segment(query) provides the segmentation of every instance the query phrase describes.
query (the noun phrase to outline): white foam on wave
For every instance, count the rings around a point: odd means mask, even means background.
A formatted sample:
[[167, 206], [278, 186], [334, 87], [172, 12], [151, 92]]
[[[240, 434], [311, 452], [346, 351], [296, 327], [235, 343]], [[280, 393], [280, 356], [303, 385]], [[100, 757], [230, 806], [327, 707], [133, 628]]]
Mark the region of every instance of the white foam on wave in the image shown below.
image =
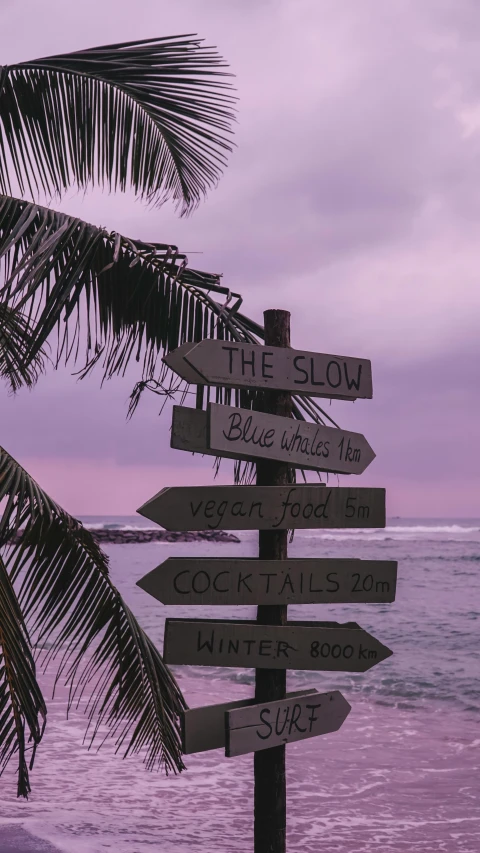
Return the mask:
[[467, 527], [456, 524], [451, 525], [441, 526], [420, 525], [414, 526], [388, 526], [384, 528], [384, 531], [390, 533], [465, 533], [480, 532], [480, 527]]
[[419, 525], [417, 526], [388, 526], [384, 528], [370, 529], [361, 529], [354, 528], [337, 532], [325, 532], [319, 531], [305, 533], [301, 530], [300, 535], [306, 538], [319, 538], [324, 540], [341, 541], [348, 541], [357, 539], [365, 541], [412, 540], [418, 539], [423, 540], [431, 535], [436, 538], [453, 536], [455, 537], [480, 533], [480, 527], [466, 527], [459, 525], [431, 526]]

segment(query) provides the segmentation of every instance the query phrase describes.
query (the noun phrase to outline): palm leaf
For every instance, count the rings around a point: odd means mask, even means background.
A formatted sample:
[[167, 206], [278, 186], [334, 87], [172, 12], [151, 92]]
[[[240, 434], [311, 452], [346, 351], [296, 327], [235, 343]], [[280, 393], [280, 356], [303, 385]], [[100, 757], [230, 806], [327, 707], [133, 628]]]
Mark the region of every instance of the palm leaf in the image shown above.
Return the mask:
[[[146, 387], [168, 397], [185, 388], [161, 362], [162, 355], [184, 343], [213, 337], [258, 343], [264, 336], [263, 327], [238, 312], [243, 298], [220, 285], [221, 276], [189, 269], [185, 255], [172, 245], [135, 241], [64, 214], [21, 200], [0, 196], [0, 279], [3, 272], [4, 285], [0, 288], [0, 299], [12, 308], [25, 312], [32, 329], [32, 342], [27, 359], [37, 358], [53, 329], [60, 329], [57, 360], [79, 359], [81, 342], [84, 346], [83, 376], [98, 363], [102, 364], [106, 379], [123, 372], [132, 358], [142, 363], [142, 376], [132, 394], [130, 412], [134, 410]], [[205, 390], [205, 400], [213, 393], [217, 402], [231, 402], [247, 407], [254, 405], [255, 392], [217, 388]], [[306, 415], [321, 422], [333, 420], [316, 402], [295, 394], [293, 415], [302, 419]], [[205, 401], [200, 388], [198, 406]], [[215, 301], [216, 293], [222, 296], [223, 303]]]
[[[18, 753], [18, 770], [17, 795], [27, 797], [30, 792], [29, 771], [32, 767], [36, 749], [42, 737], [45, 725], [47, 711], [44, 700], [36, 679], [35, 666], [20, 607], [4, 563], [0, 556], [0, 774], [14, 756]], [[29, 748], [32, 753], [28, 767], [26, 758]], [[27, 747], [27, 731], [33, 746]]]
[[185, 706], [180, 690], [155, 647], [144, 632], [112, 583], [108, 569], [108, 561], [88, 531], [46, 495], [25, 470], [4, 450], [0, 448], [0, 500], [6, 505], [0, 521], [0, 547], [12, 582], [18, 586], [18, 601], [33, 639], [39, 648], [49, 648], [44, 652], [43, 664], [59, 658], [57, 678], [69, 685], [69, 706], [84, 704], [88, 717], [87, 731], [90, 744], [98, 737], [113, 736], [117, 748], [125, 754], [141, 752], [148, 767], [164, 766], [167, 772], [183, 769], [178, 722], [179, 713]]
[[11, 391], [15, 392], [23, 385], [30, 387], [34, 385], [39, 375], [44, 369], [44, 354], [40, 351], [30, 360], [29, 352], [33, 342], [30, 328], [26, 319], [21, 312], [12, 310], [7, 304], [0, 302], [0, 377], [7, 381]]
[[81, 187], [92, 184], [123, 190], [130, 183], [137, 195], [157, 205], [172, 197], [184, 214], [195, 207], [209, 188], [217, 182], [232, 146], [228, 139], [232, 118], [232, 98], [223, 60], [214, 49], [203, 46], [196, 36], [181, 36], [116, 44], [0, 67], [0, 193], [13, 194], [8, 164], [12, 164], [21, 195], [28, 189], [34, 198], [40, 192], [61, 194], [74, 183]]
[[146, 244], [89, 224], [79, 219], [21, 200], [0, 195], [0, 287], [0, 299], [13, 310], [24, 312], [33, 333], [28, 357], [35, 360], [55, 327], [60, 330], [57, 360], [77, 359], [82, 345], [85, 359], [85, 372], [101, 361], [107, 378], [123, 372], [130, 358], [143, 361], [143, 375], [155, 372], [159, 356], [188, 340], [197, 340], [212, 334], [222, 337], [240, 333], [231, 323], [229, 314], [209, 295], [209, 291], [225, 290], [219, 286], [220, 277], [188, 269], [186, 256], [169, 244]]

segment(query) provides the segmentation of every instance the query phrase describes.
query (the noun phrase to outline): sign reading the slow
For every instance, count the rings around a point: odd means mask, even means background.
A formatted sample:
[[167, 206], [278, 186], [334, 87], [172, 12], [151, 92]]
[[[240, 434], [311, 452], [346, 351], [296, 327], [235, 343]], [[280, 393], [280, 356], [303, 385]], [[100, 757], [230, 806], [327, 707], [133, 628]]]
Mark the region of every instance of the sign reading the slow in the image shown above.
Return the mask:
[[268, 605], [279, 604], [391, 602], [395, 600], [397, 563], [393, 561], [375, 561], [355, 559], [309, 559], [263, 560], [251, 558], [178, 558], [170, 557], [138, 581], [137, 585], [164, 604], [201, 605]]
[[378, 488], [361, 488], [327, 487], [323, 485], [301, 485], [297, 486], [252, 486], [172, 487], [164, 489], [137, 510], [140, 514], [171, 531], [219, 529], [248, 529], [255, 530], [335, 528], [385, 528], [385, 490]]
[[163, 361], [173, 370], [189, 382], [236, 387], [258, 387], [289, 391], [322, 397], [352, 399], [372, 397], [372, 384], [371, 361], [364, 359], [300, 351], [288, 348], [273, 347], [226, 341], [206, 339], [196, 344], [186, 344], [164, 357]]
[[226, 734], [225, 755], [231, 757], [317, 736], [337, 731], [342, 725], [352, 708], [339, 691], [334, 691], [329, 693], [315, 694], [308, 693], [292, 698], [288, 698], [264, 704], [255, 704], [226, 711]]
[[361, 474], [375, 458], [375, 454], [363, 435], [321, 425], [254, 411], [215, 404], [208, 404], [208, 448], [220, 455], [224, 452], [248, 458], [263, 458], [288, 462], [291, 466], [336, 473]]
[[214, 620], [166, 619], [163, 659], [168, 664], [330, 671], [364, 672], [392, 655], [390, 650], [355, 623], [340, 624], [332, 622], [290, 622], [283, 626], [262, 625], [255, 622], [237, 620], [226, 622]]

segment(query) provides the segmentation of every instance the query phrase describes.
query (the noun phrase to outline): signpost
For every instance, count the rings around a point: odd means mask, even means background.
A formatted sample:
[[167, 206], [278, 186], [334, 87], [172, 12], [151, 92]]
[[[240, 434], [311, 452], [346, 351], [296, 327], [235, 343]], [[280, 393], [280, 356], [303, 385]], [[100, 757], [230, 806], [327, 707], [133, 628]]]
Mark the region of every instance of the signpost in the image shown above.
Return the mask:
[[292, 483], [293, 468], [360, 475], [374, 459], [374, 452], [363, 435], [292, 419], [292, 393], [349, 400], [372, 397], [371, 364], [363, 359], [292, 350], [290, 343], [289, 313], [265, 311], [265, 345], [217, 340], [186, 343], [164, 357], [164, 362], [188, 383], [256, 389], [255, 410], [208, 404], [208, 411], [174, 406], [170, 446], [181, 450], [256, 462], [256, 486], [171, 487], [163, 489], [137, 511], [168, 530], [259, 530], [259, 558], [169, 558], [139, 581], [138, 585], [164, 604], [208, 605], [257, 604], [257, 620], [166, 619], [164, 657], [167, 664], [255, 668], [255, 696], [249, 699], [185, 711], [182, 718], [182, 744], [185, 754], [223, 747], [228, 757], [254, 752], [254, 853], [286, 853], [285, 743], [338, 731], [351, 709], [339, 691], [321, 694], [312, 689], [286, 694], [286, 669], [347, 672], [364, 672], [391, 656], [391, 650], [355, 623], [287, 621], [287, 604], [354, 603], [383, 603], [395, 600], [397, 565], [394, 561], [288, 557], [287, 540], [289, 529], [378, 528], [385, 527], [385, 490]]
[[390, 650], [355, 623], [340, 624], [333, 622], [290, 622], [280, 625], [267, 625], [245, 620], [222, 621], [218, 620], [167, 619], [165, 625], [164, 658], [166, 663], [174, 665], [219, 666], [226, 667], [254, 667], [258, 669], [287, 669], [325, 671], [364, 672], [392, 655]]
[[137, 511], [142, 515], [171, 531], [216, 529], [227, 530], [266, 530], [332, 528], [381, 528], [385, 526], [385, 490], [378, 488], [359, 488], [329, 487], [322, 484], [314, 485], [289, 485], [167, 487], [162, 490]]
[[[226, 747], [226, 713], [232, 710], [255, 705], [255, 699], [240, 700], [203, 707], [199, 707], [187, 710], [183, 713], [181, 722], [182, 726], [182, 749], [185, 754], [189, 754], [212, 750]], [[315, 694], [319, 692], [315, 689], [297, 691], [287, 694], [287, 698]]]
[[342, 725], [352, 708], [339, 691], [320, 694], [305, 693], [294, 698], [289, 697], [275, 702], [249, 705], [226, 711], [226, 755], [230, 757], [271, 748], [279, 745], [337, 731]]
[[372, 398], [371, 361], [364, 359], [301, 351], [282, 346], [278, 337], [276, 344], [263, 346], [237, 342], [208, 339], [195, 344], [186, 344], [164, 357], [163, 361], [188, 382], [229, 387], [250, 387], [307, 394], [311, 396], [346, 399]]
[[395, 601], [397, 562], [353, 559], [289, 558], [283, 561], [242, 558], [178, 558], [170, 557], [136, 583], [140, 587], [162, 603], [170, 605], [259, 605], [323, 603], [385, 603]]
[[344, 474], [361, 474], [375, 458], [375, 454], [363, 435], [317, 424], [288, 419], [255, 411], [215, 404], [209, 404], [207, 412], [175, 406], [173, 411], [171, 441], [172, 448], [224, 457], [248, 460], [262, 458], [286, 462], [293, 467]]

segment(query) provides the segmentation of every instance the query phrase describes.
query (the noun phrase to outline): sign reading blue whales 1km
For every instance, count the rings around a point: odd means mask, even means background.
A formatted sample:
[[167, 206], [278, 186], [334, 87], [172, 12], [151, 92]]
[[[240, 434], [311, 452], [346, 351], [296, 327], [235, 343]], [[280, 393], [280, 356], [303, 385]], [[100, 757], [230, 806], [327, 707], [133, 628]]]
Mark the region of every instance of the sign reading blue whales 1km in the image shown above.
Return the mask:
[[185, 665], [331, 671], [364, 672], [389, 657], [393, 652], [355, 623], [340, 624], [333, 622], [289, 622], [285, 625], [264, 625], [256, 622], [236, 620], [229, 621], [184, 619], [166, 619], [163, 658], [168, 665]]
[[328, 487], [324, 485], [301, 485], [295, 486], [219, 486], [174, 487], [165, 488], [136, 511], [170, 531], [218, 529], [263, 530], [335, 528], [385, 528], [385, 490], [378, 488], [360, 488]]
[[258, 751], [280, 745], [338, 731], [343, 724], [351, 709], [350, 705], [338, 690], [328, 693], [305, 694], [292, 698], [291, 697], [272, 702], [240, 707], [226, 711], [226, 743], [225, 754], [230, 757]]
[[395, 601], [397, 562], [348, 559], [287, 558], [281, 561], [250, 558], [196, 558], [170, 557], [138, 581], [138, 586], [166, 605], [262, 605], [328, 603], [385, 603]]
[[376, 456], [363, 435], [317, 424], [244, 409], [209, 403], [208, 410], [207, 442], [209, 450], [217, 452], [219, 456], [224, 452], [246, 458], [263, 458], [285, 462], [295, 467], [346, 474], [362, 474]]
[[364, 359], [301, 351], [288, 348], [263, 346], [244, 343], [207, 339], [196, 344], [187, 343], [165, 356], [163, 360], [169, 367], [188, 382], [229, 387], [249, 387], [288, 391], [314, 396], [352, 400], [372, 397], [372, 384], [371, 361]]

